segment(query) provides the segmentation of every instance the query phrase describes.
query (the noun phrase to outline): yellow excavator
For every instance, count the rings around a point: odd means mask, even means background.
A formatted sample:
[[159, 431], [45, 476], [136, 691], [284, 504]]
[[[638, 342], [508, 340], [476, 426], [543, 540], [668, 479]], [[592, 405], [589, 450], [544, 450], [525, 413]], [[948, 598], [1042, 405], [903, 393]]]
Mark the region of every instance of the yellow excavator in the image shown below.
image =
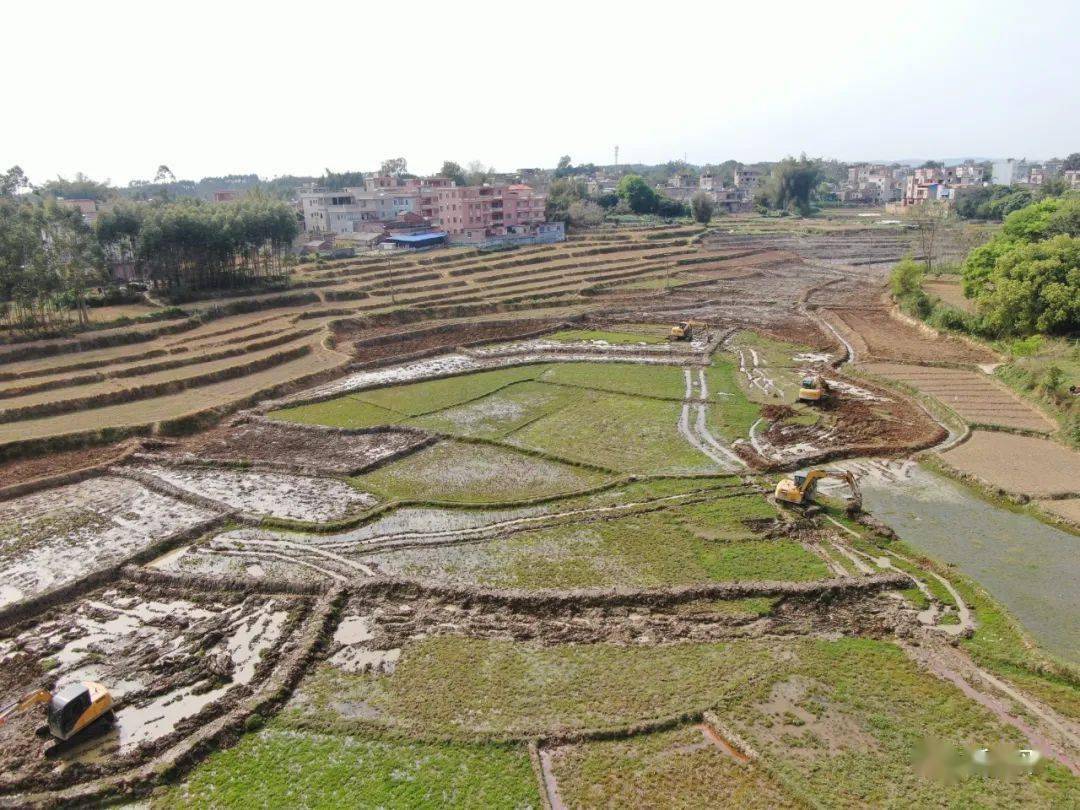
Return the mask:
[[66, 742], [102, 718], [107, 722], [114, 720], [112, 695], [102, 684], [91, 681], [82, 681], [70, 684], [54, 692], [42, 689], [32, 692], [13, 702], [0, 707], [0, 726], [12, 717], [43, 703], [48, 703], [47, 716], [48, 728], [54, 738]]
[[707, 332], [708, 324], [703, 322], [691, 320], [687, 320], [679, 323], [672, 327], [669, 336], [669, 340], [676, 341], [689, 340], [693, 340], [694, 330], [697, 327], [703, 327]]
[[802, 379], [797, 395], [797, 399], [801, 401], [818, 402], [827, 398], [830, 389], [828, 383], [822, 375], [818, 374], [813, 374]]
[[848, 471], [833, 471], [821, 469], [797, 471], [792, 477], [783, 478], [777, 483], [774, 494], [777, 502], [799, 506], [805, 506], [812, 500], [818, 481], [824, 478], [834, 478], [845, 482], [851, 490], [852, 496], [846, 506], [846, 511], [854, 513], [862, 510], [862, 496], [855, 477]]

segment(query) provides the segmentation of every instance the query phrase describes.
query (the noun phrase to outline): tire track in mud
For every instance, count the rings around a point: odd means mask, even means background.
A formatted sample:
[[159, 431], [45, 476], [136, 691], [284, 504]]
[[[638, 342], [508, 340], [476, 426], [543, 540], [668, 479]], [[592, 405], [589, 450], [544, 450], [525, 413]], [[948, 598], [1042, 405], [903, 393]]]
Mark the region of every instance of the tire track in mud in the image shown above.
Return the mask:
[[[911, 660], [932, 674], [954, 685], [968, 698], [986, 708], [1000, 721], [1015, 728], [1036, 748], [1050, 754], [1069, 769], [1075, 775], [1080, 776], [1080, 730], [1076, 723], [1063, 717], [1044, 704], [1028, 696], [974, 664], [962, 653], [947, 645], [914, 645], [907, 642], [899, 645]], [[1018, 703], [1027, 715], [1023, 716], [1014, 707]]]
[[[699, 379], [697, 383], [700, 391], [698, 398], [694, 397], [695, 382], [690, 368], [684, 366], [685, 392], [678, 425], [679, 433], [692, 445], [725, 471], [734, 472], [745, 469], [745, 462], [732, 451], [717, 440], [709, 431], [706, 423], [707, 413], [706, 409], [707, 387], [703, 369], [699, 369]], [[692, 405], [697, 409], [696, 420], [692, 430], [690, 422], [690, 410]]]

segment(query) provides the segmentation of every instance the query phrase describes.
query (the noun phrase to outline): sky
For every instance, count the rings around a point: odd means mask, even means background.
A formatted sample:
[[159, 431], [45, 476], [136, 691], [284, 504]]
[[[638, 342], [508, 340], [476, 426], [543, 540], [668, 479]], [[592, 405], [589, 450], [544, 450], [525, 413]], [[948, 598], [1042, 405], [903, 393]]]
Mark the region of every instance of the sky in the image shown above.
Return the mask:
[[503, 171], [554, 164], [565, 153], [576, 163], [610, 164], [619, 145], [619, 163], [655, 163], [684, 158], [694, 164], [770, 160], [801, 153], [844, 160], [986, 157], [1043, 159], [1080, 151], [1080, 4], [1076, 0], [852, 2], [582, 2], [412, 2], [398, 3], [193, 0], [182, 2], [6, 2], [4, 114], [0, 127], [0, 171], [18, 163], [34, 183], [79, 172], [118, 184], [151, 177], [160, 163], [184, 179], [235, 173], [319, 175], [328, 167], [336, 171], [376, 168], [384, 158], [404, 156], [414, 174], [433, 173], [444, 160], [479, 161]]

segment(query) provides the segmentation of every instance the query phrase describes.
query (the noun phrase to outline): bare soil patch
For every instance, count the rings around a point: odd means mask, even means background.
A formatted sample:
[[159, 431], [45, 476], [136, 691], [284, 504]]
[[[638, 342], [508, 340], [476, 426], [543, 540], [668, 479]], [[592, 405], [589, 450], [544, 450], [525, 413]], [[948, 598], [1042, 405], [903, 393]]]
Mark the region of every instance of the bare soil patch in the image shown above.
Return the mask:
[[519, 321], [466, 322], [452, 325], [448, 328], [434, 329], [427, 327], [410, 328], [401, 326], [377, 328], [365, 327], [355, 322], [345, 322], [334, 325], [335, 338], [349, 345], [340, 346], [342, 350], [351, 353], [360, 361], [370, 361], [403, 356], [443, 348], [449, 349], [477, 341], [509, 339], [555, 325], [555, 321], [523, 319]]
[[87, 467], [103, 464], [119, 457], [126, 449], [126, 444], [110, 444], [60, 452], [38, 457], [12, 460], [0, 464], [0, 488], [33, 480], [67, 473]]
[[835, 310], [830, 311], [830, 317], [840, 321], [849, 329], [858, 335], [866, 347], [865, 359], [888, 359], [912, 362], [990, 363], [997, 359], [988, 351], [979, 349], [960, 340], [942, 335], [937, 336], [895, 319], [884, 309], [868, 308]]
[[388, 458], [406, 453], [427, 441], [419, 433], [391, 430], [367, 433], [352, 433], [280, 423], [249, 421], [219, 427], [185, 440], [168, 453], [170, 457], [180, 458], [186, 455], [224, 462], [264, 462], [277, 463], [343, 475], [353, 475]]
[[1071, 499], [1048, 500], [1041, 500], [1037, 501], [1037, 505], [1045, 511], [1061, 517], [1075, 524], [1080, 525], [1080, 498], [1069, 498]]
[[980, 372], [958, 369], [907, 365], [892, 363], [867, 363], [859, 366], [867, 372], [906, 383], [934, 397], [951, 408], [964, 419], [974, 424], [992, 424], [1008, 427], [1051, 433], [1058, 427], [1033, 407], [992, 378]]
[[1006, 433], [978, 430], [973, 432], [969, 440], [946, 452], [943, 456], [949, 464], [1008, 492], [1024, 494], [1035, 498], [1064, 493], [1080, 494], [1080, 453], [1046, 439]]
[[973, 300], [964, 297], [961, 284], [958, 278], [941, 278], [927, 280], [922, 283], [924, 291], [939, 298], [947, 304], [963, 311], [974, 314], [977, 310]]

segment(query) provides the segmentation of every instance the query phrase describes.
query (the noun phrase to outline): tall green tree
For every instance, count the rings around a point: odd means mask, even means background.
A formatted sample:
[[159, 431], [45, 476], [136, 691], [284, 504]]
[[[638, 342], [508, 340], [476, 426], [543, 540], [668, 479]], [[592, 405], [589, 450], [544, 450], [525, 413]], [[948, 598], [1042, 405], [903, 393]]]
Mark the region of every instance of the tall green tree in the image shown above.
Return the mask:
[[702, 224], [707, 224], [711, 221], [714, 209], [714, 205], [712, 197], [704, 191], [697, 191], [691, 198], [690, 202], [693, 218], [698, 222]]
[[631, 174], [623, 177], [617, 187], [617, 192], [620, 198], [625, 201], [633, 212], [639, 214], [646, 214], [655, 212], [659, 203], [659, 195], [641, 176]]
[[807, 158], [804, 153], [798, 160], [789, 156], [775, 165], [759, 196], [760, 200], [772, 209], [796, 211], [803, 216], [809, 216], [812, 212], [811, 199], [821, 177], [821, 161]]
[[10, 197], [30, 188], [31, 184], [20, 166], [16, 165], [11, 167], [8, 171], [0, 175], [0, 197]]
[[457, 163], [453, 161], [444, 161], [438, 175], [453, 180], [457, 186], [466, 186], [466, 177], [464, 169]]

